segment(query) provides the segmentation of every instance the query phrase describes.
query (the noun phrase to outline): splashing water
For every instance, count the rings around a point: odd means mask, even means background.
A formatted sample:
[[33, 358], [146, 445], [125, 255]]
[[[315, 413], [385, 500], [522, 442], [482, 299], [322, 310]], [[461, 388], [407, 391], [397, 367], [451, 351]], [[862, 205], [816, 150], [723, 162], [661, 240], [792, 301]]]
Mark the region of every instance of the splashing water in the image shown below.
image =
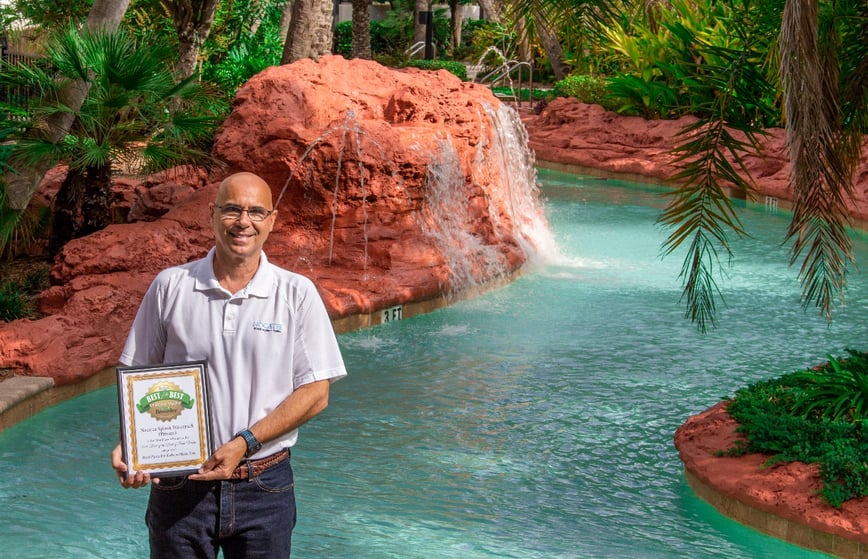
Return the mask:
[[495, 246], [485, 244], [483, 239], [473, 233], [473, 216], [470, 210], [470, 201], [466, 193], [463, 175], [457, 153], [450, 139], [438, 141], [439, 152], [438, 158], [428, 166], [426, 185], [426, 200], [419, 220], [422, 230], [434, 240], [440, 248], [451, 274], [451, 291], [456, 292], [479, 285], [482, 281], [486, 281], [502, 276], [506, 269], [506, 264]]
[[[491, 150], [492, 156], [488, 164], [498, 168], [500, 175], [508, 181], [507, 187], [496, 191], [504, 196], [500, 199], [493, 197], [489, 200], [493, 204], [499, 204], [508, 209], [508, 215], [513, 227], [513, 233], [522, 249], [531, 261], [547, 262], [557, 258], [559, 250], [550, 228], [540, 201], [534, 153], [528, 147], [528, 135], [518, 113], [508, 106], [502, 104], [496, 109], [484, 104], [485, 110], [493, 124], [493, 143]], [[477, 162], [485, 158], [481, 143], [477, 151]], [[493, 210], [491, 215], [498, 215]]]
[[[346, 152], [351, 149], [357, 164], [361, 193], [363, 218], [364, 254], [363, 263], [364, 277], [367, 277], [368, 245], [368, 238], [367, 225], [368, 221], [366, 187], [366, 172], [362, 156], [362, 136], [367, 134], [359, 125], [355, 111], [348, 109], [343, 120], [339, 124], [325, 130], [308, 146], [298, 161], [294, 170], [287, 179], [277, 199], [275, 207], [279, 206], [280, 202], [293, 179], [297, 176], [299, 170], [305, 168], [305, 164], [315, 149], [319, 147], [334, 134], [340, 134], [337, 147], [337, 158], [334, 179], [332, 206], [331, 212], [332, 216], [329, 239], [329, 253], [328, 264], [332, 264], [334, 252], [334, 242], [338, 203], [344, 157]], [[310, 181], [301, 180], [303, 184], [308, 185]]]

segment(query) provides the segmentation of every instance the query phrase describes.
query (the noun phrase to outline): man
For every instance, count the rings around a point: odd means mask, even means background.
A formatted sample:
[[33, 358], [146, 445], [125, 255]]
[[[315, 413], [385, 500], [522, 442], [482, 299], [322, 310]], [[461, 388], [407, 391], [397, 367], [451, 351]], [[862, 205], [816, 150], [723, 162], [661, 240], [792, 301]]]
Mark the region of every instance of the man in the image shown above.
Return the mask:
[[[213, 558], [221, 548], [226, 559], [245, 557], [288, 557], [296, 513], [289, 449], [297, 440], [297, 428], [327, 407], [330, 383], [347, 375], [329, 317], [312, 281], [269, 263], [262, 248], [277, 218], [268, 184], [253, 173], [237, 173], [226, 178], [219, 186], [215, 202], [209, 206], [216, 244], [205, 258], [160, 272], [144, 296], [120, 359], [126, 366], [206, 360], [211, 396], [212, 431], [216, 449], [195, 475], [153, 479], [146, 517], [152, 558]], [[129, 472], [119, 445], [112, 453], [112, 464], [123, 488], [140, 488], [152, 481], [146, 472]]]

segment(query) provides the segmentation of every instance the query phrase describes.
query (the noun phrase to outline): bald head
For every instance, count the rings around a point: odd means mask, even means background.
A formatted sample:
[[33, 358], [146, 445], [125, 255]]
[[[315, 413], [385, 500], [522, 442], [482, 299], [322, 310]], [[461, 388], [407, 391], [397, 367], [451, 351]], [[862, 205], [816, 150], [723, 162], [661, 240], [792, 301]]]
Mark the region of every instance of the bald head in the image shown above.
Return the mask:
[[272, 209], [272, 195], [270, 187], [263, 179], [254, 173], [246, 172], [239, 172], [226, 177], [221, 183], [218, 188], [216, 199], [218, 204], [224, 203], [231, 193], [239, 192], [243, 192], [247, 195], [254, 196], [263, 202], [262, 205], [268, 209]]
[[[243, 172], [231, 175], [222, 181], [218, 188], [215, 203], [211, 204], [211, 220], [216, 240], [215, 273], [233, 273], [232, 270], [250, 272], [245, 276], [248, 281], [258, 266], [260, 252], [274, 225], [277, 212], [273, 210], [271, 189], [263, 179], [253, 173]], [[242, 287], [246, 282], [234, 287]]]

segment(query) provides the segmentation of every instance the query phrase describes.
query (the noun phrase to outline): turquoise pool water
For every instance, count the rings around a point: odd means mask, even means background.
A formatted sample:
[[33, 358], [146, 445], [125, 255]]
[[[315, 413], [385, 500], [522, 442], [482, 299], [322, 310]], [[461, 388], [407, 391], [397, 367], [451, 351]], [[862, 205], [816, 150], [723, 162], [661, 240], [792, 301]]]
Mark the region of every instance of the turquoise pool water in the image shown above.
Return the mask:
[[[868, 286], [859, 272], [852, 274], [848, 305], [829, 326], [815, 311], [804, 312], [798, 302], [799, 287], [780, 242], [789, 216], [750, 206], [742, 211], [753, 238], [737, 242], [734, 269], [720, 284], [725, 298], [717, 329], [703, 336], [684, 320], [680, 303], [680, 257], [658, 258], [665, 232], [654, 225], [663, 202], [657, 189], [541, 171], [548, 217], [562, 254], [506, 287], [432, 313], [339, 337], [351, 375], [333, 387], [330, 409], [304, 428], [294, 454], [300, 515], [292, 555], [298, 558], [387, 559], [824, 558], [731, 522], [695, 496], [686, 484], [671, 436], [682, 422], [748, 383], [812, 365], [849, 347], [866, 348]], [[107, 459], [117, 432], [115, 390], [108, 387], [57, 406], [0, 434], [0, 557], [138, 558], [146, 554], [145, 491], [122, 490], [115, 482]], [[862, 234], [856, 240], [859, 265], [864, 267], [868, 248]]]

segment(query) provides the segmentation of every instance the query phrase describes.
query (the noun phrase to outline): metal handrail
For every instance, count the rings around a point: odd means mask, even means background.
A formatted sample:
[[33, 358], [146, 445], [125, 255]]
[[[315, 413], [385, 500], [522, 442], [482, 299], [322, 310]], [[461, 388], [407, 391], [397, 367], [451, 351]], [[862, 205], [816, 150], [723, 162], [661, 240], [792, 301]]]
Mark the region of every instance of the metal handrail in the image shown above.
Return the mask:
[[413, 44], [412, 46], [405, 50], [405, 54], [410, 57], [412, 57], [416, 55], [424, 49], [426, 45], [425, 41], [420, 41]]
[[490, 79], [487, 86], [493, 87], [502, 80], [507, 79], [509, 82], [509, 88], [514, 92], [515, 88], [511, 77], [513, 71], [517, 68], [519, 69], [517, 82], [518, 97], [513, 93], [512, 97], [518, 108], [522, 105], [521, 95], [522, 77], [523, 73], [522, 68], [527, 67], [529, 75], [530, 101], [532, 104], [534, 91], [533, 80], [533, 69], [531, 64], [525, 61], [509, 60], [500, 65], [478, 80], [480, 84], [485, 82]]

